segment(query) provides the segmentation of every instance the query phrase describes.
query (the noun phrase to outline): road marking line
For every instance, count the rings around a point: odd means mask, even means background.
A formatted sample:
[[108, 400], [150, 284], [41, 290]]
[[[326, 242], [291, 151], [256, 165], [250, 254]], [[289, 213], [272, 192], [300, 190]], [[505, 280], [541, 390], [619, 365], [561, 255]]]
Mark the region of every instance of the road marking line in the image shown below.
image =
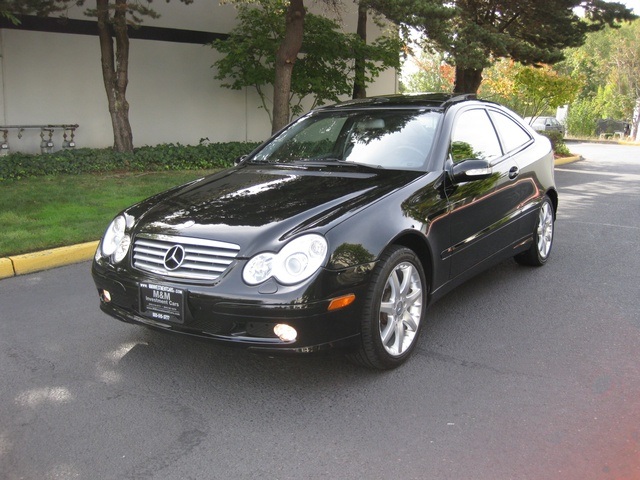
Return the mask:
[[623, 228], [635, 230], [640, 230], [640, 227], [625, 225], [610, 224], [602, 223], [590, 222], [571, 220], [566, 220], [562, 219], [562, 223], [570, 223], [590, 225], [603, 226], [608, 227]]
[[619, 173], [603, 172], [596, 171], [574, 170], [557, 168], [554, 170], [558, 171], [572, 173], [581, 173], [591, 175], [609, 176], [616, 177], [623, 177], [630, 180], [640, 180], [640, 174]]

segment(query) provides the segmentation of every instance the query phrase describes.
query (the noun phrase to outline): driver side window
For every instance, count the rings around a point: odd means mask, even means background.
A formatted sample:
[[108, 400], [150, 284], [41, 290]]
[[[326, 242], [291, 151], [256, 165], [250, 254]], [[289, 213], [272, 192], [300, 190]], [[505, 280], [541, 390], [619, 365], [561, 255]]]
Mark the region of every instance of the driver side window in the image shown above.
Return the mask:
[[450, 151], [452, 159], [456, 163], [470, 158], [486, 160], [490, 161], [503, 155], [499, 141], [492, 123], [484, 109], [475, 109], [462, 112], [456, 120], [451, 139]]

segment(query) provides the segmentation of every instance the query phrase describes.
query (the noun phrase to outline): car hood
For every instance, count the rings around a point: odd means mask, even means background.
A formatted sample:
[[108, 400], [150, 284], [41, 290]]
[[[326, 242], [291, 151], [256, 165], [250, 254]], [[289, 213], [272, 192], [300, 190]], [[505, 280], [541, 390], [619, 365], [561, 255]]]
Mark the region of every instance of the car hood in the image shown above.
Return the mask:
[[302, 231], [325, 226], [338, 221], [419, 177], [424, 172], [375, 169], [353, 164], [321, 165], [242, 165], [194, 182], [164, 195], [153, 197], [130, 209], [129, 213], [138, 219], [135, 232], [204, 238], [240, 244], [242, 255], [252, 255], [255, 251], [277, 248], [277, 244]]

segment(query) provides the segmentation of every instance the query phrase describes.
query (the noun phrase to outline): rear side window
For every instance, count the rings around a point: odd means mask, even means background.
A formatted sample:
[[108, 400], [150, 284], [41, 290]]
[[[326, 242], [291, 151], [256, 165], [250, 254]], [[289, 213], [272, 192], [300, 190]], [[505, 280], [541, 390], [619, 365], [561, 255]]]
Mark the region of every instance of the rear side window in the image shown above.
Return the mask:
[[519, 125], [513, 120], [504, 114], [491, 110], [490, 115], [498, 131], [504, 147], [505, 153], [509, 153], [521, 148], [531, 140], [531, 136]]
[[491, 161], [499, 157], [503, 154], [496, 132], [485, 110], [483, 109], [474, 109], [462, 112], [456, 120], [453, 130], [451, 142], [451, 155], [455, 163], [471, 158]]

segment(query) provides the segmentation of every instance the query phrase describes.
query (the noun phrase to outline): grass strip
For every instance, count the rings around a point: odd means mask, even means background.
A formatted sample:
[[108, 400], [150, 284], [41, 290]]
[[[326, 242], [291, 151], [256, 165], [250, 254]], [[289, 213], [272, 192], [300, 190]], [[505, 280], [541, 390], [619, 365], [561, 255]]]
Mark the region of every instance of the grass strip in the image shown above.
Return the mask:
[[187, 171], [132, 173], [116, 173], [48, 176], [3, 183], [0, 187], [0, 223], [3, 227], [0, 237], [0, 258], [8, 256], [75, 244], [99, 239], [113, 217], [124, 208], [154, 194], [210, 173], [217, 170], [192, 170]]

